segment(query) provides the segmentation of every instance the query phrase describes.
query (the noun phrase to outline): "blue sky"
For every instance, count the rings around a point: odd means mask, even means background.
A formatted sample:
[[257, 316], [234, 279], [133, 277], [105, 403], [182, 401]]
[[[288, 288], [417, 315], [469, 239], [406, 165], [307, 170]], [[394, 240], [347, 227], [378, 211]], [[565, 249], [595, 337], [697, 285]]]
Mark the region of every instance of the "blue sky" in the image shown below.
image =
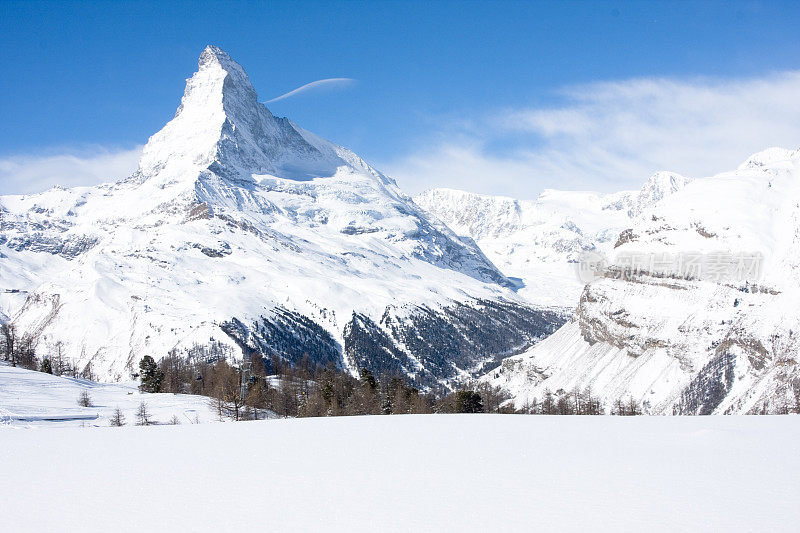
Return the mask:
[[318, 79], [348, 77], [358, 82], [308, 91], [269, 104], [271, 110], [330, 140], [349, 147], [415, 192], [426, 186], [439, 185], [532, 198], [544, 187], [612, 189], [635, 188], [653, 171], [663, 168], [698, 176], [729, 168], [759, 149], [775, 144], [800, 147], [800, 63], [800, 2], [584, 2], [568, 3], [532, 2], [262, 2], [145, 2], [41, 3], [0, 3], [0, 117], [0, 192], [29, 192], [61, 180], [68, 185], [120, 177], [135, 160], [135, 149], [171, 118], [205, 44], [220, 45], [245, 67], [263, 101]]

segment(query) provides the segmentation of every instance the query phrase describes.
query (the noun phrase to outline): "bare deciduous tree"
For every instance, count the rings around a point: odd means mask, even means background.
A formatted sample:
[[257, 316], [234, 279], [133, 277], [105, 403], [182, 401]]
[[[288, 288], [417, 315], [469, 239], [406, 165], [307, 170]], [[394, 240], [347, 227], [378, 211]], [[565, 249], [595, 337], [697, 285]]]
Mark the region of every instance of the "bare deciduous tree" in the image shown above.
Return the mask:
[[125, 425], [125, 417], [120, 408], [118, 406], [114, 412], [114, 413], [110, 419], [110, 425], [116, 427], [120, 427]]
[[153, 424], [146, 402], [141, 402], [137, 410], [136, 415], [136, 425], [141, 426], [148, 426]]

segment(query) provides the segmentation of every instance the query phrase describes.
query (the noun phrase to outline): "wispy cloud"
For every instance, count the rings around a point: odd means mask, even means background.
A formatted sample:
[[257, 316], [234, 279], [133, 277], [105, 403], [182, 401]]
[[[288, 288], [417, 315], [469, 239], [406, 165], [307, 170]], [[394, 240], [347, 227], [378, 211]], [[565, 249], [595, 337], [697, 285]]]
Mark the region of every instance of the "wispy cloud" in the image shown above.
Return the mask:
[[269, 103], [285, 99], [312, 90], [324, 88], [345, 87], [354, 84], [357, 80], [350, 78], [329, 78], [311, 82], [270, 100], [265, 103]]
[[559, 92], [557, 106], [496, 110], [491, 114], [447, 124], [448, 131], [427, 147], [388, 163], [387, 170], [398, 178], [400, 185], [414, 192], [433, 185], [524, 197], [535, 197], [542, 188], [551, 187], [613, 190], [636, 188], [655, 170], [670, 170], [694, 177], [701, 177], [734, 168], [751, 154], [771, 146], [800, 147], [800, 72], [784, 72], [756, 78], [731, 80], [701, 79], [636, 79], [597, 83], [565, 88]]
[[128, 176], [136, 170], [142, 147], [138, 146], [130, 149], [119, 149], [95, 148], [54, 152], [44, 155], [16, 155], [0, 157], [0, 194], [25, 194], [43, 191], [56, 185], [67, 187], [88, 185], [117, 180]]

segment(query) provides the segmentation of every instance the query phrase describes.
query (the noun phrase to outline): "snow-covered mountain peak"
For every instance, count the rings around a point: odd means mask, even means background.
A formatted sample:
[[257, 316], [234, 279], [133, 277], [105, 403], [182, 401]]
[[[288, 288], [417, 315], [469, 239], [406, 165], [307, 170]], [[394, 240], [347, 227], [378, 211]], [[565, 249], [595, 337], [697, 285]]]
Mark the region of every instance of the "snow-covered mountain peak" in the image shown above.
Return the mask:
[[660, 171], [653, 174], [642, 187], [641, 194], [653, 193], [649, 195], [657, 201], [670, 194], [684, 187], [691, 179], [675, 173], [666, 171]]
[[241, 66], [230, 57], [227, 53], [217, 46], [211, 45], [207, 45], [201, 54], [198, 63], [200, 69], [207, 67], [210, 65], [218, 65], [228, 71], [237, 69], [243, 73], [244, 72]]
[[758, 169], [764, 169], [767, 167], [774, 167], [782, 161], [788, 161], [800, 155], [800, 150], [791, 150], [779, 147], [772, 147], [751, 155], [746, 161], [739, 166], [737, 170]]
[[[31, 336], [62, 343], [66, 354], [108, 379], [121, 379], [133, 369], [142, 353], [163, 354], [174, 348], [189, 350], [195, 345], [213, 346], [227, 338], [226, 353], [245, 355], [251, 350], [289, 360], [307, 354], [323, 365], [331, 363], [353, 370], [364, 366], [380, 372], [402, 373], [427, 386], [476, 372], [489, 360], [527, 347], [562, 321], [561, 313], [532, 307], [510, 289], [516, 288], [469, 239], [462, 239], [415, 204], [389, 179], [351, 152], [270, 113], [259, 99], [244, 70], [223, 51], [209, 46], [201, 53], [198, 70], [188, 79], [178, 112], [145, 146], [137, 173], [119, 183], [0, 198], [0, 319], [12, 321]], [[440, 345], [444, 335], [450, 343], [445, 350]]]
[[362, 161], [344, 149], [308, 134], [287, 119], [276, 117], [262, 104], [244, 69], [225, 52], [215, 46], [207, 46], [200, 56], [197, 71], [187, 81], [181, 103], [172, 121], [150, 138], [144, 149], [137, 174], [138, 179], [151, 179], [157, 176], [160, 182], [171, 183], [188, 180], [199, 171], [209, 170], [230, 183], [245, 184], [254, 182], [252, 175], [268, 175], [297, 180], [303, 180], [334, 175], [340, 166], [367, 167]]
[[671, 195], [685, 187], [692, 179], [672, 172], [664, 171], [658, 171], [652, 175], [642, 187], [634, 200], [633, 205], [630, 211], [630, 215], [633, 216], [640, 214], [643, 210], [656, 204], [666, 197]]

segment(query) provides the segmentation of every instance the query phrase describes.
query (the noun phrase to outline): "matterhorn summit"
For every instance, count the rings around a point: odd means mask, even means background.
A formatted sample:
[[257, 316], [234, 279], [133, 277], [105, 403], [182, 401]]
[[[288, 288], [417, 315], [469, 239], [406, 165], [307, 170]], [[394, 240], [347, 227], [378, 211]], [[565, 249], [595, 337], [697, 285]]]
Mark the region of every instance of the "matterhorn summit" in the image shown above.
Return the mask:
[[158, 359], [172, 350], [188, 355], [221, 353], [233, 360], [254, 353], [291, 362], [306, 358], [355, 372], [365, 367], [377, 374], [401, 374], [421, 386], [450, 386], [454, 379], [470, 377], [502, 357], [528, 348], [563, 322], [563, 314], [528, 304], [513, 291], [514, 286], [470, 240], [461, 238], [418, 206], [389, 179], [348, 150], [317, 137], [284, 118], [275, 117], [260, 101], [243, 68], [221, 49], [210, 46], [203, 51], [173, 119], [147, 141], [137, 172], [118, 183], [70, 189], [54, 188], [39, 194], [0, 197], [0, 316], [37, 343], [41, 351], [58, 350], [94, 376], [108, 380], [128, 379], [145, 354]]
[[243, 68], [219, 48], [208, 46], [200, 56], [198, 70], [187, 82], [185, 92], [175, 118], [151, 138], [144, 150], [139, 170], [141, 177], [187, 175], [187, 166], [208, 167], [217, 175], [231, 181], [252, 181], [254, 174], [304, 180], [334, 175], [338, 167], [353, 163], [362, 170], [367, 166], [351, 153], [341, 157], [346, 151], [304, 132], [285, 118], [275, 118], [264, 105], [259, 103], [257, 94]]

